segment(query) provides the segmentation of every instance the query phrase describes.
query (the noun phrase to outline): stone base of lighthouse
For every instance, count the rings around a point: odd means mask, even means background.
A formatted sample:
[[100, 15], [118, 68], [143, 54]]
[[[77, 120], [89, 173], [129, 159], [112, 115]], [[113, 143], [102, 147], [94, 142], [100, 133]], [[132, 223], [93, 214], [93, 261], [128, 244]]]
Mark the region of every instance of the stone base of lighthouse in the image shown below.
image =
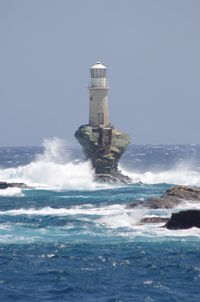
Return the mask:
[[118, 167], [118, 163], [123, 153], [127, 147], [130, 143], [130, 139], [128, 134], [121, 132], [117, 130], [112, 127], [93, 127], [88, 125], [84, 125], [79, 127], [75, 134], [76, 138], [82, 147], [86, 158], [91, 160], [93, 167], [95, 171], [96, 178], [98, 181], [109, 182], [117, 182], [130, 183], [131, 181], [129, 177], [122, 174]]

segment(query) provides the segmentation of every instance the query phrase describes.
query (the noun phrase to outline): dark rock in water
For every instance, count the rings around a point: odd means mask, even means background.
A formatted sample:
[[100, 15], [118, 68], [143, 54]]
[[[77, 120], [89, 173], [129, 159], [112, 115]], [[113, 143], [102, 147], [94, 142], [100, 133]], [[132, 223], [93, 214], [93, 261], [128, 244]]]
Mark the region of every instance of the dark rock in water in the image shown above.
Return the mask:
[[186, 200], [189, 201], [200, 201], [200, 189], [188, 187], [186, 186], [178, 186], [170, 188], [160, 197], [150, 198], [145, 201], [135, 204], [130, 205], [129, 207], [136, 207], [141, 206], [150, 208], [155, 209], [159, 209], [161, 208], [166, 209], [170, 209]]
[[84, 125], [79, 127], [75, 134], [76, 138], [82, 147], [85, 155], [87, 159], [90, 159], [95, 170], [96, 176], [96, 180], [104, 182], [115, 182], [132, 183], [129, 177], [122, 174], [118, 169], [118, 163], [123, 153], [127, 147], [130, 142], [130, 139], [128, 134], [119, 131], [110, 126], [111, 127], [93, 127], [88, 125]]
[[[170, 209], [179, 204], [185, 201], [189, 202], [200, 201], [200, 189], [196, 188], [193, 188], [185, 186], [177, 186], [168, 189], [161, 197], [155, 198], [150, 198], [145, 201], [127, 206], [132, 208], [141, 207], [145, 207], [153, 209]], [[153, 223], [159, 223], [163, 222], [167, 223], [163, 226], [169, 229], [185, 229], [193, 227], [197, 227], [200, 228], [200, 210], [184, 210], [186, 211], [181, 211], [177, 213], [172, 213], [171, 219], [164, 217], [146, 217], [140, 220], [140, 224]]]
[[200, 228], [200, 210], [184, 210], [186, 211], [181, 211], [177, 213], [172, 213], [172, 215], [170, 219], [167, 223], [166, 225], [167, 229], [186, 229], [194, 227]]
[[4, 189], [16, 187], [19, 188], [24, 188], [22, 189], [30, 188], [30, 187], [23, 183], [14, 183], [0, 182], [0, 189]]
[[106, 183], [104, 182], [112, 183], [116, 183], [114, 184], [118, 183], [120, 184], [121, 183], [127, 184], [131, 183], [131, 181], [129, 177], [125, 175], [123, 175], [118, 169], [117, 173], [107, 174], [96, 174], [95, 176], [95, 180], [99, 182]]
[[168, 197], [178, 198], [184, 200], [199, 200], [200, 202], [200, 189], [196, 188], [194, 188], [186, 186], [178, 186], [170, 188], [164, 193], [163, 197], [167, 196]]

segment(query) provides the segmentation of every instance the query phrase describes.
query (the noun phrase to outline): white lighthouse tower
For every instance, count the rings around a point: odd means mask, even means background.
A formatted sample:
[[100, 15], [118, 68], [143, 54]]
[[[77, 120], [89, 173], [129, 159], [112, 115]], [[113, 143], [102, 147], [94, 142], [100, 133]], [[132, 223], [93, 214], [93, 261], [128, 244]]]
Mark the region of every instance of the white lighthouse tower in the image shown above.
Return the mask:
[[98, 62], [90, 68], [91, 79], [91, 83], [89, 87], [89, 125], [93, 127], [105, 127], [109, 126], [109, 122], [108, 101], [108, 89], [109, 89], [107, 81], [107, 68], [99, 62]]
[[105, 182], [120, 182], [127, 183], [131, 182], [130, 178], [123, 175], [118, 169], [118, 163], [123, 153], [130, 142], [129, 135], [114, 128], [114, 126], [109, 123], [108, 100], [108, 92], [109, 86], [107, 80], [107, 68], [99, 62], [98, 62], [90, 68], [91, 82], [89, 85], [89, 124], [83, 125], [80, 126], [75, 133], [76, 138], [82, 147], [86, 158], [91, 160], [92, 165], [95, 171], [95, 176], [97, 180]]

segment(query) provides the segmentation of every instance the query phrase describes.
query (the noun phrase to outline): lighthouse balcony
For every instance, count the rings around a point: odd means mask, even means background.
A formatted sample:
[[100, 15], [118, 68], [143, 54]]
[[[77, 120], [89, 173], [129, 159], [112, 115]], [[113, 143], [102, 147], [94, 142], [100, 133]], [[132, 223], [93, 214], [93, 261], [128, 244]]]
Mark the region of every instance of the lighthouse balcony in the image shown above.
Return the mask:
[[91, 79], [93, 80], [89, 81], [88, 86], [89, 89], [109, 89], [110, 87], [109, 81], [106, 79]]

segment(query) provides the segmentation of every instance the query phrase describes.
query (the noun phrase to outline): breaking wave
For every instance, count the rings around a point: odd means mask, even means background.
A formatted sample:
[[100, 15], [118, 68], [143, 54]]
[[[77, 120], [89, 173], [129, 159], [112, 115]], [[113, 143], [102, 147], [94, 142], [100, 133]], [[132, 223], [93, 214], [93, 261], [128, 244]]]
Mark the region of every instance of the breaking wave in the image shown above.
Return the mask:
[[21, 189], [19, 188], [6, 188], [8, 189], [0, 190], [0, 197], [23, 197], [24, 195]]
[[121, 169], [124, 174], [129, 176], [133, 182], [134, 183], [143, 182], [141, 183], [150, 184], [156, 184], [163, 183], [177, 185], [183, 185], [200, 186], [200, 172], [193, 170], [193, 168], [189, 168], [187, 165], [186, 167], [180, 166], [182, 167], [178, 167], [173, 170], [169, 170], [156, 172], [148, 171], [143, 173], [135, 172], [128, 171], [122, 168]]
[[[100, 184], [94, 181], [94, 173], [90, 161], [72, 160], [71, 155], [67, 148], [65, 141], [57, 138], [53, 139], [46, 139], [43, 144], [44, 152], [36, 157], [34, 161], [27, 165], [4, 169], [0, 169], [0, 181], [15, 182], [23, 182], [36, 188], [49, 189], [85, 190], [96, 189], [101, 188], [106, 189], [114, 186]], [[124, 168], [120, 168], [124, 174], [129, 176], [134, 183], [141, 182], [145, 184], [153, 184], [164, 183], [178, 185], [187, 185], [200, 186], [200, 172], [195, 170], [191, 165], [185, 165], [187, 164], [169, 170], [154, 172], [153, 171], [141, 172], [129, 171]], [[22, 194], [19, 190], [8, 190], [0, 193], [9, 196], [14, 195], [16, 196]]]
[[44, 148], [44, 153], [38, 156], [34, 161], [27, 165], [14, 168], [0, 169], [0, 180], [10, 182], [23, 182], [31, 186], [39, 188], [64, 189], [74, 189], [78, 190], [87, 189], [94, 189], [103, 186], [94, 182], [94, 173], [92, 169], [90, 161], [70, 160], [70, 154], [66, 152], [66, 145], [64, 141], [55, 137], [54, 139], [50, 140], [46, 139], [43, 144]]
[[[13, 234], [9, 238], [10, 243], [11, 242], [15, 241], [17, 235], [19, 240], [25, 241], [30, 240], [29, 235], [30, 235], [33, 241], [38, 240], [52, 240], [58, 235], [60, 239], [72, 236], [73, 237], [75, 232], [76, 236], [85, 234], [88, 236], [100, 236], [102, 240], [102, 230], [106, 238], [122, 237], [127, 239], [140, 238], [160, 240], [159, 238], [185, 237], [190, 236], [200, 237], [200, 231], [196, 228], [185, 230], [180, 230], [172, 231], [161, 227], [165, 223], [141, 224], [140, 222], [143, 217], [171, 217], [171, 210], [165, 209], [146, 209], [148, 208], [133, 209], [127, 208], [126, 205], [118, 204], [98, 207], [89, 204], [70, 207], [72, 208], [59, 208], [45, 207], [37, 209], [38, 208], [23, 208], [4, 211], [0, 211], [0, 216], [19, 216], [29, 216], [28, 220], [23, 219], [23, 222], [13, 224], [12, 222], [0, 224], [0, 232], [3, 231], [3, 236], [0, 241], [7, 242], [7, 234]], [[70, 219], [70, 223], [66, 219], [66, 224], [50, 227], [44, 223], [40, 229], [29, 230], [28, 225], [29, 225], [31, 216], [39, 217], [43, 216], [62, 217], [73, 217], [73, 220]], [[180, 207], [173, 209], [173, 212], [178, 210], [187, 208], [188, 205], [183, 203]], [[19, 238], [19, 234], [24, 234], [25, 236], [23, 240]], [[198, 208], [198, 205], [194, 203], [193, 208]], [[79, 224], [79, 232], [77, 232], [77, 224]], [[42, 218], [44, 222], [47, 218]], [[15, 235], [16, 229], [17, 227], [17, 232]]]

